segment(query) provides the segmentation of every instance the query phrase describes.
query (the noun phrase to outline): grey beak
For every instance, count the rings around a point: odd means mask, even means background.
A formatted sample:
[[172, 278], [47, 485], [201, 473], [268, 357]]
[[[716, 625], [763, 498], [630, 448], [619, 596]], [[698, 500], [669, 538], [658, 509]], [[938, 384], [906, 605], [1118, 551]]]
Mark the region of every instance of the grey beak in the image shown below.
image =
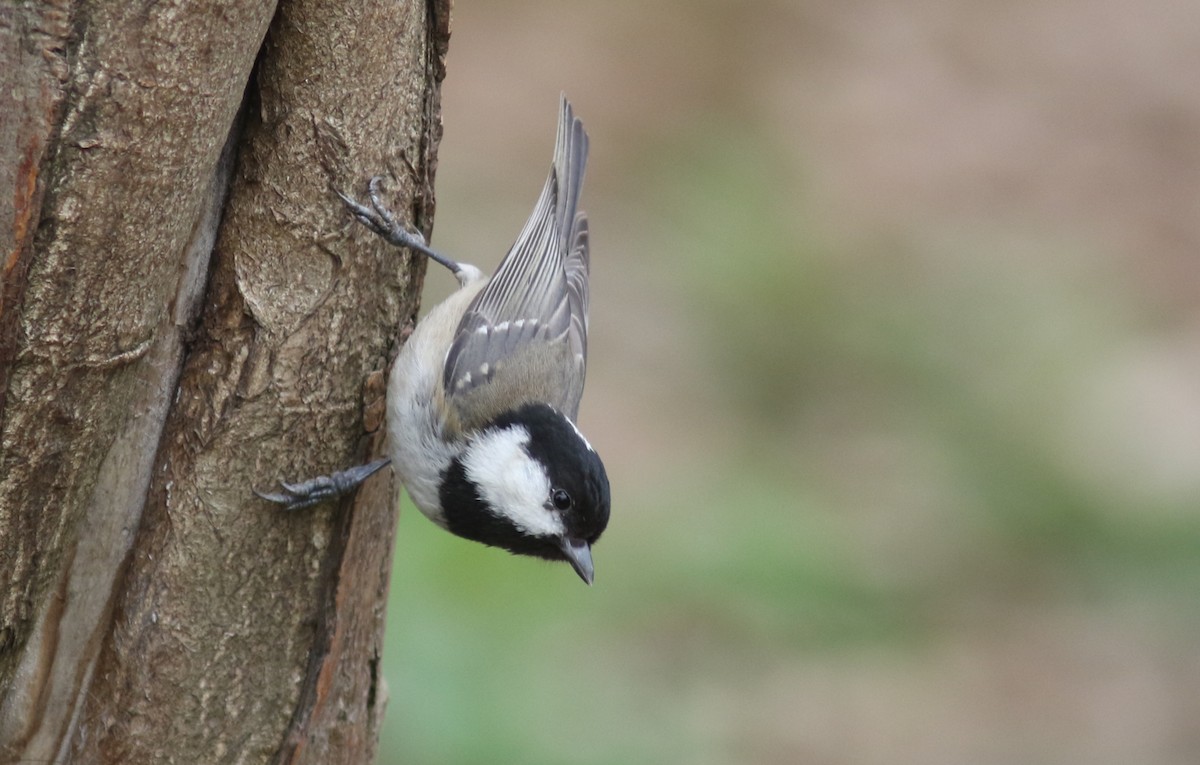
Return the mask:
[[594, 579], [594, 568], [589, 544], [586, 541], [564, 537], [561, 541], [561, 548], [565, 556], [576, 572], [586, 584], [591, 585]]

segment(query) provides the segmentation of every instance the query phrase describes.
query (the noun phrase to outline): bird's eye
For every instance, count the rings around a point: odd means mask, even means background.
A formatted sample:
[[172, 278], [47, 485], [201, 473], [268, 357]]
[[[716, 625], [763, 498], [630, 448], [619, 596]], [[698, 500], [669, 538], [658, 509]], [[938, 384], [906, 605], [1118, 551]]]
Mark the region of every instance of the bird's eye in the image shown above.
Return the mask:
[[555, 508], [561, 511], [565, 511], [571, 508], [573, 501], [570, 495], [564, 489], [554, 489], [551, 498]]

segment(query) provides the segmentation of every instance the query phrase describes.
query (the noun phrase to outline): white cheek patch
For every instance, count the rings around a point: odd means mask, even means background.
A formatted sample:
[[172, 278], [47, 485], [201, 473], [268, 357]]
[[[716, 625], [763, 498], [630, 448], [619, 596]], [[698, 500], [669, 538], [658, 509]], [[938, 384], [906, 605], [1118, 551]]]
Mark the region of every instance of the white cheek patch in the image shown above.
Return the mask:
[[527, 454], [524, 448], [530, 437], [525, 427], [515, 426], [485, 433], [476, 438], [468, 448], [462, 459], [467, 478], [477, 486], [482, 497], [496, 514], [506, 518], [528, 534], [539, 536], [561, 536], [564, 532], [561, 516], [545, 508], [550, 491], [550, 482], [541, 465]]

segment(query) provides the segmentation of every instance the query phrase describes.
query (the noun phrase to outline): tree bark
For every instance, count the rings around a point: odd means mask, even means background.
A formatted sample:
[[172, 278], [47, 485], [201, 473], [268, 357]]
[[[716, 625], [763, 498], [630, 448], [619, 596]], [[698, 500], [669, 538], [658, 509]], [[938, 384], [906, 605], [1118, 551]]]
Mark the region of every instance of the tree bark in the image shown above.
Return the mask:
[[387, 174], [395, 208], [429, 234], [449, 13], [448, 0], [248, 0], [96, 2], [59, 0], [0, 5], [0, 495], [0, 762], [370, 762], [386, 697], [378, 669], [395, 512], [389, 471], [375, 476], [354, 499], [287, 514], [255, 498], [250, 488], [337, 470], [380, 451], [384, 374], [415, 314], [424, 264], [394, 251], [350, 221], [331, 189], [360, 193], [371, 174]]

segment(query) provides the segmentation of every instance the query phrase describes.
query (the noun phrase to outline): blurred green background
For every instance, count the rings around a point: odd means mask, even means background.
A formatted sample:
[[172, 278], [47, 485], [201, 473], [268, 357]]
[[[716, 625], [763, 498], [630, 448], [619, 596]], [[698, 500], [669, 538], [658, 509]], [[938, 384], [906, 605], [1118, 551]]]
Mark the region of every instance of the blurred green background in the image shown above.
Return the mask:
[[[380, 763], [538, 763], [1192, 764], [1200, 757], [1200, 113], [1200, 14], [1191, 0], [986, 2], [510, 2], [459, 0], [453, 12], [434, 245], [491, 270], [528, 216], [550, 163], [559, 90], [571, 96], [593, 139], [584, 201], [594, 234], [590, 370], [580, 423], [606, 460], [615, 495], [611, 526], [596, 550], [597, 584], [587, 589], [568, 568], [517, 558], [446, 536], [406, 504], [399, 529], [384, 668], [391, 693]], [[431, 269], [426, 306], [446, 295], [453, 280]]]

